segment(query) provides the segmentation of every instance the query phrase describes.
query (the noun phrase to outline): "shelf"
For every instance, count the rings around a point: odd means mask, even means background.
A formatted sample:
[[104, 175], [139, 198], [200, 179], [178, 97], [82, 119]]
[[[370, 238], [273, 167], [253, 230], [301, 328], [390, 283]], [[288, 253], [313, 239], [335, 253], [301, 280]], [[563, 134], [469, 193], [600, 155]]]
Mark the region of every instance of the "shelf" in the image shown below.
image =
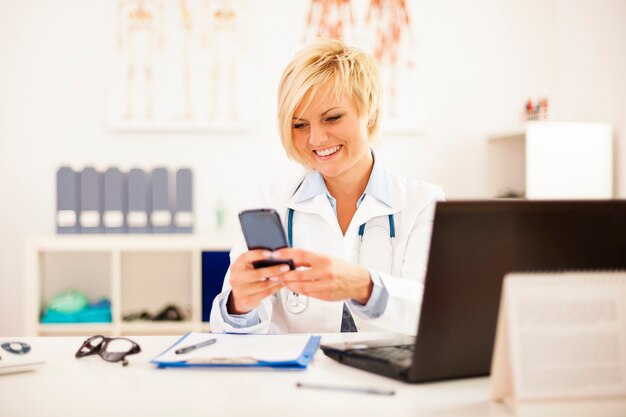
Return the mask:
[[49, 252], [60, 251], [75, 251], [79, 252], [88, 251], [96, 251], [116, 249], [124, 251], [140, 250], [138, 251], [165, 249], [169, 251], [197, 249], [208, 250], [219, 250], [232, 247], [237, 239], [231, 235], [217, 234], [208, 236], [165, 234], [110, 235], [104, 234], [78, 235], [66, 235], [32, 236], [27, 239], [30, 244], [35, 246], [40, 250]]
[[97, 300], [104, 297], [111, 300], [113, 292], [111, 278], [112, 267], [111, 269], [112, 254], [108, 251], [97, 250], [99, 251], [80, 252], [72, 250], [64, 252], [50, 251], [44, 251], [38, 252], [38, 259], [40, 267], [40, 308], [42, 312], [45, 307], [44, 301], [50, 300], [55, 295], [62, 291], [73, 289], [85, 294], [92, 300]]
[[[222, 252], [222, 264], [232, 246], [234, 239], [226, 236], [216, 235], [207, 238], [196, 236], [147, 234], [143, 235], [66, 235], [29, 237], [26, 242], [24, 307], [26, 335], [133, 335], [183, 334], [192, 331], [209, 331], [208, 323], [202, 323], [203, 305], [203, 252]], [[75, 289], [87, 295], [91, 301], [106, 297], [111, 301], [112, 323], [81, 323], [43, 324], [38, 321], [47, 304], [54, 295], [69, 289]], [[185, 311], [188, 320], [183, 322], [124, 322], [121, 317], [128, 312], [147, 312], [155, 316], [171, 303]], [[221, 287], [224, 270], [215, 273], [216, 260], [207, 260], [207, 269], [213, 272], [205, 288]], [[211, 294], [206, 299], [215, 297]]]
[[136, 334], [183, 334], [187, 332], [198, 331], [208, 331], [210, 328], [207, 323], [203, 324], [201, 323], [188, 321], [176, 322], [162, 322], [140, 321], [135, 322], [124, 322], [120, 324], [120, 328], [121, 334], [131, 335]]
[[111, 335], [115, 334], [113, 323], [70, 323], [58, 324], [54, 324], [39, 324], [38, 329], [38, 333], [41, 335], [55, 336], [66, 335], [81, 335], [90, 336], [99, 334], [104, 335]]
[[210, 332], [210, 327], [209, 323], [200, 323], [188, 321], [182, 322], [159, 322], [139, 321], [141, 322], [123, 323], [118, 326], [116, 326], [111, 323], [78, 323], [56, 324], [39, 324], [38, 330], [38, 334], [44, 336], [91, 336], [99, 334], [107, 336], [130, 335], [180, 335], [190, 332], [199, 331]]
[[[190, 310], [193, 303], [192, 280], [186, 278], [193, 276], [192, 267], [192, 251], [165, 250], [161, 248], [157, 250], [146, 250], [121, 253], [120, 263], [122, 280], [121, 285], [121, 313], [147, 311], [154, 316], [168, 305], [175, 305], [183, 311], [193, 314]], [[201, 317], [192, 317], [197, 320]]]

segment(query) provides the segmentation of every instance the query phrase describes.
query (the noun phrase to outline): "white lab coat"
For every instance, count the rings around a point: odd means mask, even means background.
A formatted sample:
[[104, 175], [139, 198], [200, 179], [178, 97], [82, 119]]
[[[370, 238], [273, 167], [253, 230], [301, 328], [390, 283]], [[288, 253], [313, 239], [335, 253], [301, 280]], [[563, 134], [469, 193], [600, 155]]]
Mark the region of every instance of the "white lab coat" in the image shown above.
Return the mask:
[[[387, 171], [391, 186], [392, 207], [367, 194], [359, 206], [344, 236], [341, 230], [335, 213], [325, 194], [300, 202], [296, 202], [299, 190], [294, 193], [303, 178], [277, 185], [267, 189], [260, 207], [272, 207], [281, 215], [286, 231], [288, 208], [294, 208], [293, 229], [293, 246], [337, 257], [379, 272], [383, 283], [388, 293], [387, 305], [382, 315], [372, 319], [350, 308], [359, 331], [389, 331], [415, 335], [420, 311], [431, 231], [436, 201], [445, 199], [441, 188], [422, 181], [397, 176]], [[220, 311], [220, 302], [230, 294], [229, 272], [226, 273], [222, 291], [213, 302], [210, 323], [213, 332], [245, 333], [280, 333], [295, 332], [316, 333], [339, 332], [341, 328], [343, 301], [323, 301], [309, 297], [307, 309], [298, 314], [290, 313], [286, 308], [286, 298], [291, 291], [286, 287], [264, 300], [258, 309], [260, 324], [245, 328], [236, 328], [224, 321]], [[391, 265], [392, 254], [388, 214], [394, 214], [396, 237], [393, 241], [393, 265]], [[230, 257], [232, 263], [246, 248], [243, 242], [231, 250]], [[358, 227], [366, 222], [366, 226], [359, 253]]]

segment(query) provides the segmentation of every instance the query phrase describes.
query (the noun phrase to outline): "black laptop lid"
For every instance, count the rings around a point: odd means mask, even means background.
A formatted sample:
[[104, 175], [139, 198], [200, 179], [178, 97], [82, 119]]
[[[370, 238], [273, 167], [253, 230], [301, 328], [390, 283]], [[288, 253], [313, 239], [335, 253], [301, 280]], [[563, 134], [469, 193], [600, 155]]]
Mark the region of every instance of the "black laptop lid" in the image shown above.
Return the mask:
[[442, 202], [437, 204], [432, 234], [422, 310], [410, 379], [414, 381], [428, 381], [489, 374], [498, 310], [502, 278], [510, 271], [626, 268], [626, 200], [606, 201], [504, 201]]

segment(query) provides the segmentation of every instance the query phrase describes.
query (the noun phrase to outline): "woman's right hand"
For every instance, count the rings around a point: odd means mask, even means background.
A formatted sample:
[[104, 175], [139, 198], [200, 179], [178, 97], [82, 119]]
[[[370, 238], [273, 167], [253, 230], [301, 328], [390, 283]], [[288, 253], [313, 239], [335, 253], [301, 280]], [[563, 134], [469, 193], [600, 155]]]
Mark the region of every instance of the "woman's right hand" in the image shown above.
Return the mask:
[[282, 274], [290, 270], [288, 265], [281, 264], [258, 269], [254, 269], [252, 262], [272, 258], [272, 252], [264, 250], [252, 250], [243, 253], [230, 265], [230, 281], [231, 291], [227, 306], [227, 310], [229, 314], [244, 314], [258, 307], [262, 300], [279, 290], [283, 285], [277, 277]]

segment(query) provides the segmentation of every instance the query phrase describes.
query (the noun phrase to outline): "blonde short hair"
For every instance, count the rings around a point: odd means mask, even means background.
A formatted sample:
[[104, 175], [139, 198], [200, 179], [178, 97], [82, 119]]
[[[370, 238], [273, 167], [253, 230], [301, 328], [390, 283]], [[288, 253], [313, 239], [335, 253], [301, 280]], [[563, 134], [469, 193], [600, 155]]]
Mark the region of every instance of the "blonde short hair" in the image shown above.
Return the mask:
[[378, 67], [373, 57], [356, 48], [346, 46], [342, 41], [331, 39], [320, 39], [307, 46], [296, 54], [283, 73], [278, 90], [278, 127], [283, 146], [290, 158], [306, 166], [293, 143], [292, 130], [292, 121], [296, 109], [309, 91], [310, 94], [305, 107], [309, 105], [322, 85], [328, 82], [334, 83], [333, 93], [338, 96], [345, 94], [353, 101], [360, 117], [368, 117], [368, 136], [371, 144], [375, 143], [379, 131], [381, 83]]

